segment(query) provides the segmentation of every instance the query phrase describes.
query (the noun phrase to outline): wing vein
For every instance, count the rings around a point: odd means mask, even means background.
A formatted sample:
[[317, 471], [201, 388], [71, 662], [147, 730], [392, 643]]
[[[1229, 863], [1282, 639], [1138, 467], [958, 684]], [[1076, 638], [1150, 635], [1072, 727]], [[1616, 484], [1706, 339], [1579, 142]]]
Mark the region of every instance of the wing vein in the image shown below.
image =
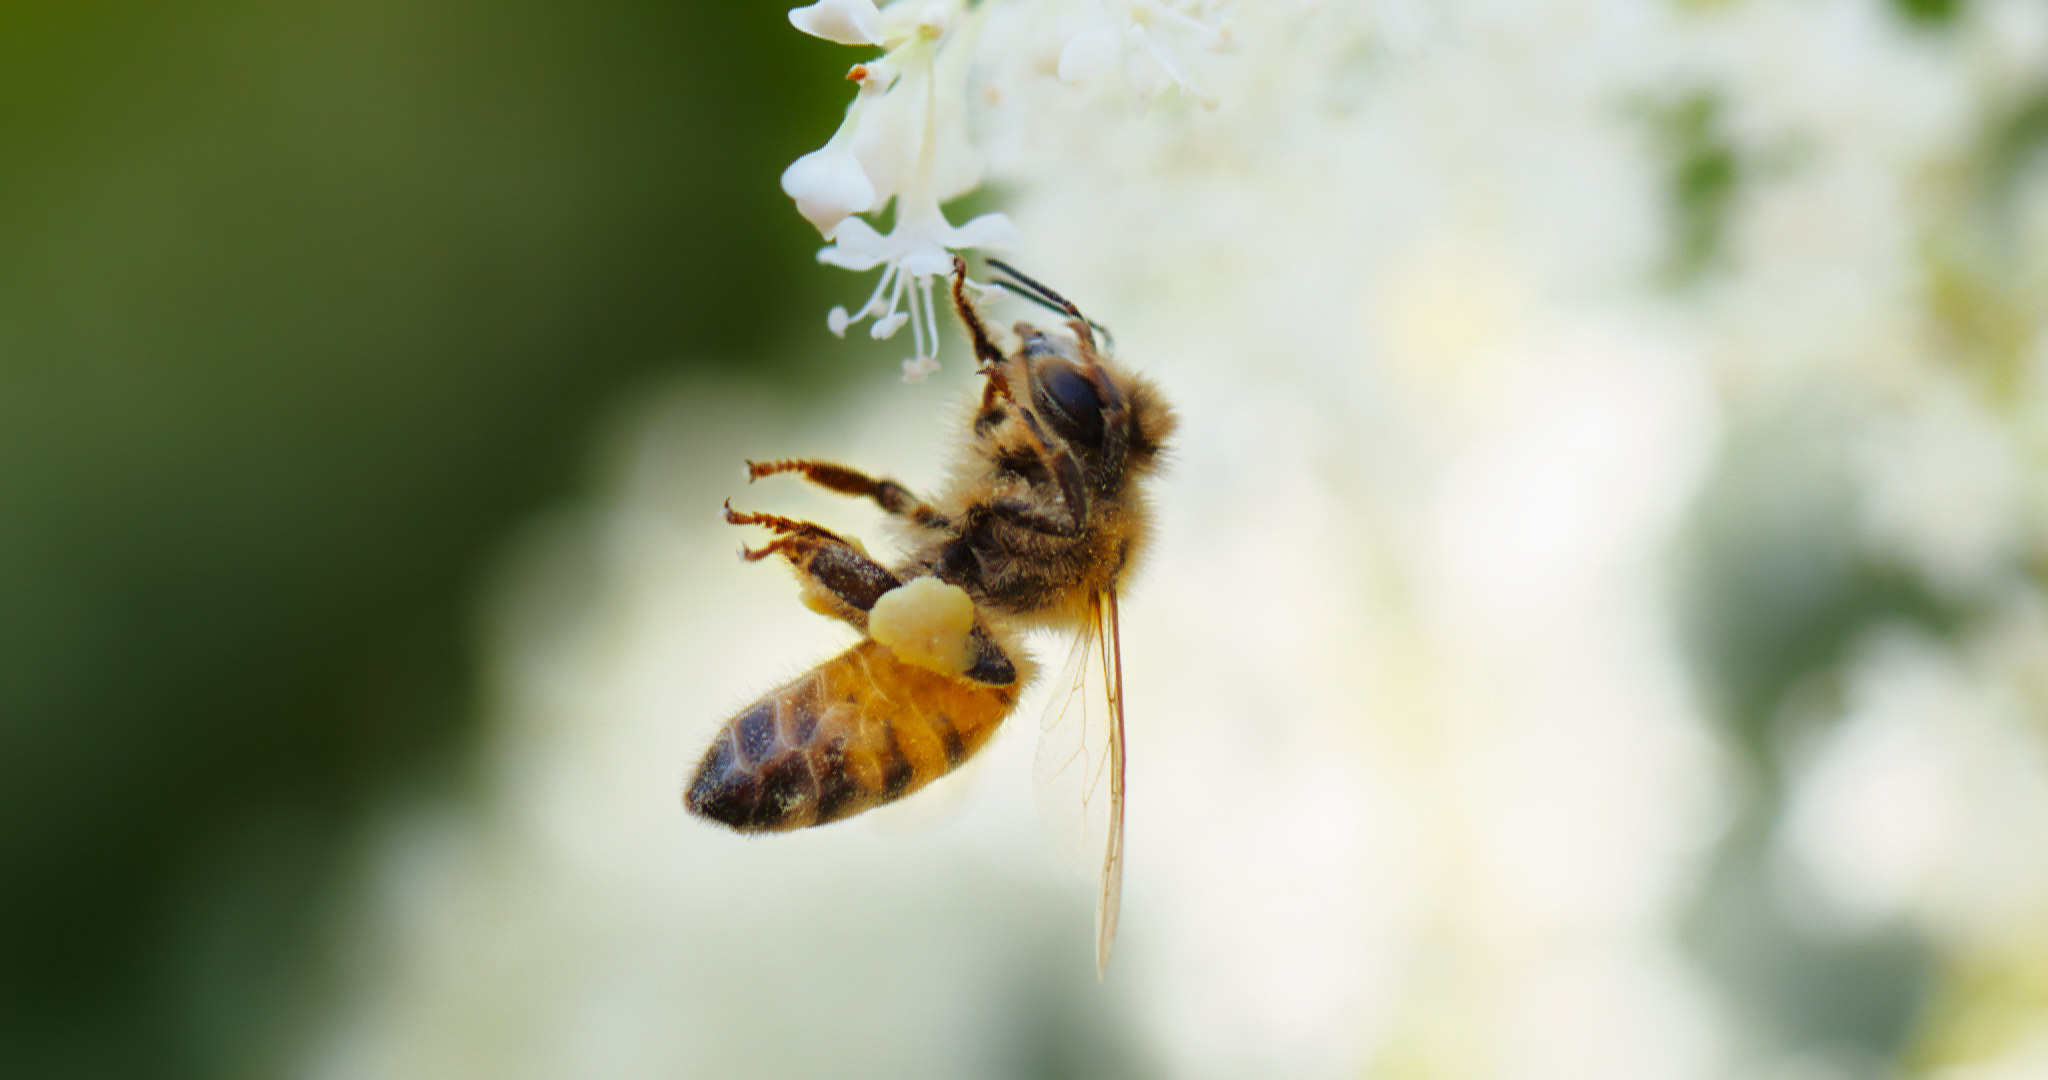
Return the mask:
[[1097, 960], [1100, 973], [1113, 943], [1121, 892], [1124, 779], [1123, 697], [1117, 598], [1112, 590], [1091, 595], [1089, 616], [1047, 703], [1035, 770], [1035, 788], [1041, 817], [1052, 845], [1077, 876], [1095, 887], [1097, 903]]

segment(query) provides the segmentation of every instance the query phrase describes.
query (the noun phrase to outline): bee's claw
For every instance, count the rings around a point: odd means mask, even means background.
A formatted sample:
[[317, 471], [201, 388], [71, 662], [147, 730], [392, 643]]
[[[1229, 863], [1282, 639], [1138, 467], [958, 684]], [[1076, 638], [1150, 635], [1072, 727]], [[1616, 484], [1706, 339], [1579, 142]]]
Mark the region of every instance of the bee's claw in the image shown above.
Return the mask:
[[726, 498], [723, 509], [723, 518], [730, 525], [761, 525], [779, 532], [791, 532], [795, 523], [783, 518], [768, 514], [737, 511], [731, 506], [730, 498]]

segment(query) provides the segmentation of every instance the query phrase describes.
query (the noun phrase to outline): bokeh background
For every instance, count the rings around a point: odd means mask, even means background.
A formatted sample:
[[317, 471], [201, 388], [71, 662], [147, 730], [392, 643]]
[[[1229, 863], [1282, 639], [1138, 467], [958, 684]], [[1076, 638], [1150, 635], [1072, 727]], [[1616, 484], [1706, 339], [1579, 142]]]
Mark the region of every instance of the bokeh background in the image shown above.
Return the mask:
[[733, 5], [193, 2], [148, 7], [25, 0], [0, 4], [0, 695], [1, 888], [0, 1045], [8, 1075], [215, 1076], [281, 1063], [315, 1011], [320, 935], [335, 915], [364, 825], [395, 797], [457, 791], [488, 725], [477, 707], [474, 613], [492, 561], [514, 528], [578, 493], [600, 421], [643, 386], [688, 370], [718, 370], [795, 400], [828, 395], [855, 369], [798, 344], [783, 305], [823, 287], [808, 226], [786, 213], [775, 175], [835, 120], [829, 46], [790, 32], [779, 11]]
[[987, 207], [1016, 216], [1025, 266], [1079, 299], [1184, 412], [1157, 550], [1125, 610], [1133, 772], [1125, 930], [1107, 983], [1092, 978], [1089, 896], [1046, 852], [1027, 791], [1034, 701], [978, 764], [900, 807], [805, 835], [744, 842], [684, 815], [679, 785], [725, 715], [846, 640], [798, 604], [786, 574], [737, 562], [724, 497], [888, 542], [872, 510], [741, 480], [741, 459], [817, 454], [933, 485], [971, 380], [957, 341], [925, 384], [896, 382], [901, 343], [832, 340], [823, 313], [866, 289], [811, 260], [818, 240], [775, 186], [782, 167], [833, 131], [853, 53], [794, 33], [777, 5], [190, 2], [158, 9], [17, 0], [0, 6], [0, 1064], [5, 1076], [1165, 1076], [2035, 1078], [2048, 1072], [2048, 10], [2028, 0], [1277, 4], [1238, 11], [1238, 52], [1199, 61], [1217, 110], [1052, 85], [1028, 26], [989, 68]]

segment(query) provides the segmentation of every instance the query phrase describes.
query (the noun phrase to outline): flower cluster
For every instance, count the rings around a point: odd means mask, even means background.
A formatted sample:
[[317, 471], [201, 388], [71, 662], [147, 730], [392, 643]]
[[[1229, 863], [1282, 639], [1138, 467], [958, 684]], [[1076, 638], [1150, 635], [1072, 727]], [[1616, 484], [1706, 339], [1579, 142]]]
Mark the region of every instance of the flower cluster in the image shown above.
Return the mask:
[[[882, 48], [882, 57], [855, 65], [847, 76], [858, 88], [841, 126], [825, 145], [792, 163], [781, 177], [782, 188], [827, 241], [819, 260], [859, 272], [882, 268], [881, 279], [857, 309], [832, 308], [827, 325], [837, 335], [867, 320], [871, 337], [887, 340], [908, 323], [912, 330], [914, 354], [904, 362], [904, 379], [916, 382], [937, 369], [938, 317], [931, 290], [958, 250], [1012, 246], [1018, 237], [1008, 216], [989, 212], [955, 227], [941, 206], [980, 184], [982, 164], [966, 129], [967, 79], [987, 3], [970, 9], [964, 0], [894, 0], [878, 8], [872, 0], [819, 0], [788, 15], [800, 31], [840, 44]], [[1054, 66], [1062, 83], [1089, 83], [1116, 72], [1146, 102], [1170, 89], [1213, 106], [1214, 100], [1196, 84], [1180, 51], [1189, 45], [1220, 50], [1232, 42], [1229, 22], [1209, 20], [1206, 0], [1102, 0], [1076, 19], [1039, 10], [1038, 17], [1074, 26], [1062, 39]], [[893, 220], [886, 235], [859, 215], [881, 215], [894, 202]]]
[[[904, 363], [904, 378], [914, 382], [937, 369], [938, 317], [931, 292], [934, 280], [950, 267], [952, 251], [1013, 243], [1016, 232], [1006, 216], [991, 212], [954, 227], [940, 205], [977, 185], [981, 169], [965, 133], [964, 86], [976, 20], [957, 0], [897, 0], [878, 10], [870, 0], [823, 0], [790, 13], [791, 22], [802, 31], [840, 44], [881, 46], [883, 58], [854, 66], [848, 77], [859, 86], [843, 124], [825, 146], [799, 159], [784, 172], [781, 186], [829, 243], [818, 255], [821, 261], [859, 272], [882, 266], [882, 277], [865, 303], [852, 312], [835, 306], [827, 321], [835, 335], [867, 319], [874, 339], [890, 338], [908, 322], [913, 332], [914, 355]], [[886, 235], [856, 215], [881, 212], [894, 199], [894, 221]]]

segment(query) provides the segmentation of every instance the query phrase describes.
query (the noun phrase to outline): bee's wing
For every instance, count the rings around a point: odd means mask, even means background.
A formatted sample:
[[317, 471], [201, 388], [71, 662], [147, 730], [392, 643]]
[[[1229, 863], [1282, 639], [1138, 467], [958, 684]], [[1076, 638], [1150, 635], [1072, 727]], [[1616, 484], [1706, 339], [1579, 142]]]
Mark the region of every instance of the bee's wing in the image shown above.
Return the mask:
[[1121, 895], [1124, 781], [1123, 699], [1116, 594], [1109, 591], [1093, 595], [1089, 618], [1055, 686], [1043, 720], [1034, 776], [1039, 813], [1055, 849], [1082, 879], [1098, 885], [1096, 958], [1099, 978], [1104, 973], [1115, 934]]

